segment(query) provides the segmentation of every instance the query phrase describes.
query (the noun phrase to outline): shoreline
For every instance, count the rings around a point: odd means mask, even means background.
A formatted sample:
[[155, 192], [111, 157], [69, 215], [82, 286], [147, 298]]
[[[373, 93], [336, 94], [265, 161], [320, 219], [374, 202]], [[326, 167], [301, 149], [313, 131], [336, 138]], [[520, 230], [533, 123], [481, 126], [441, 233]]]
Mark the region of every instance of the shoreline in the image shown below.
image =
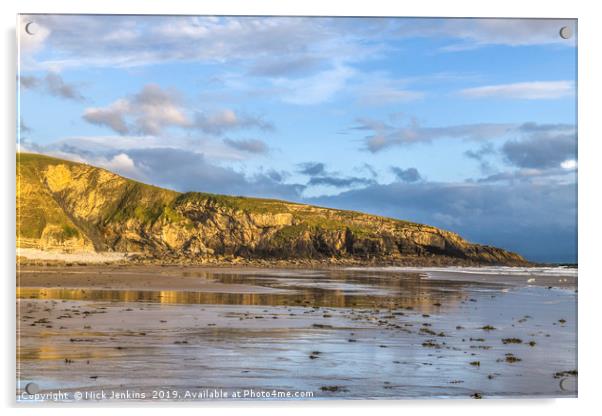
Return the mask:
[[[271, 267], [232, 265], [177, 265], [123, 264], [97, 265], [56, 265], [49, 267], [42, 265], [23, 265], [17, 269], [17, 288], [28, 289], [36, 288], [77, 290], [82, 289], [111, 290], [156, 291], [256, 294], [290, 294], [296, 291], [292, 288], [271, 287], [270, 281], [276, 279], [289, 272], [320, 281], [325, 273], [351, 273], [360, 272], [368, 278], [375, 273], [388, 273], [394, 276], [418, 276], [421, 281], [439, 281], [494, 284], [509, 286], [535, 286], [576, 290], [578, 282], [577, 271], [573, 269], [511, 268], [469, 268], [405, 267], [401, 268], [387, 267], [382, 268], [335, 266], [325, 267]], [[227, 280], [229, 275], [236, 275], [242, 278], [236, 281]]]
[[[526, 267], [555, 267], [560, 265], [530, 262], [491, 263], [479, 262], [459, 258], [440, 256], [406, 256], [401, 258], [387, 259], [338, 258], [332, 257], [319, 259], [303, 258], [278, 259], [248, 258], [228, 255], [197, 258], [165, 257], [160, 259], [141, 255], [141, 253], [107, 252], [78, 252], [68, 253], [27, 248], [17, 248], [16, 266], [42, 266], [51, 267], [62, 266], [113, 265], [148, 265], [165, 267], [172, 266], [235, 267], [286, 268], [326, 268], [346, 266], [367, 267], [489, 267], [493, 266]], [[577, 267], [577, 265], [564, 265], [568, 267]]]

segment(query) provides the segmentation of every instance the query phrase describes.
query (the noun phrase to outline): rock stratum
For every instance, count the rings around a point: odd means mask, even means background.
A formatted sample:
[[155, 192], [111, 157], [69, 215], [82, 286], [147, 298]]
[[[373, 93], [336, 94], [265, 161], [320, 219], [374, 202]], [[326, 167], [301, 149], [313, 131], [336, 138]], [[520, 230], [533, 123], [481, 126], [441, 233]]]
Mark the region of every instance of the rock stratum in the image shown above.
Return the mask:
[[275, 200], [219, 195], [195, 192], [181, 193], [152, 186], [128, 179], [101, 168], [36, 154], [17, 153], [17, 247], [55, 252], [120, 252], [151, 261], [202, 262], [207, 259], [232, 258], [271, 260], [299, 260], [394, 264], [480, 264], [523, 265], [529, 263], [519, 255], [494, 247], [470, 243], [456, 234], [431, 226], [357, 212], [333, 209]]

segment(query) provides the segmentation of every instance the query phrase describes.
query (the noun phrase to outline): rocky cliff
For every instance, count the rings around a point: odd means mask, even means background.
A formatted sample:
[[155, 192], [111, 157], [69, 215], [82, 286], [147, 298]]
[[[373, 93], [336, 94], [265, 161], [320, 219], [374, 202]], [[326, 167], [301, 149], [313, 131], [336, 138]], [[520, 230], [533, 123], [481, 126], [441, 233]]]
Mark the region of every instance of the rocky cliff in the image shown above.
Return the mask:
[[223, 256], [234, 256], [249, 259], [332, 259], [404, 264], [429, 259], [438, 263], [527, 264], [521, 256], [498, 248], [470, 243], [456, 234], [430, 226], [356, 212], [331, 209], [274, 200], [227, 196], [193, 192], [182, 194], [133, 181], [99, 168], [40, 155], [19, 153], [17, 157], [17, 243], [19, 247], [68, 252], [79, 251], [109, 251], [135, 253], [159, 261], [166, 259], [192, 261]]

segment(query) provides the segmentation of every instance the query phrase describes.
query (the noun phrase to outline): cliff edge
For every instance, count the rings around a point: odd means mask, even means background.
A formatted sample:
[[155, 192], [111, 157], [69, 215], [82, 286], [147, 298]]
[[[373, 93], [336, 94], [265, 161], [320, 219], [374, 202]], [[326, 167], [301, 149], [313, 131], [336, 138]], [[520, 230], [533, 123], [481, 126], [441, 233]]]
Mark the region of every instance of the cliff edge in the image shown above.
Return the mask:
[[283, 260], [302, 259], [321, 260], [332, 259], [393, 264], [417, 263], [466, 264], [524, 265], [529, 263], [519, 255], [499, 248], [471, 243], [454, 233], [430, 226], [357, 212], [325, 208], [276, 200], [228, 196], [194, 192], [180, 193], [136, 182], [100, 168], [36, 154], [17, 153], [17, 247], [49, 251], [70, 252], [78, 251], [135, 253], [145, 258], [159, 261], [166, 259], [192, 261], [223, 256], [234, 256], [246, 259]]

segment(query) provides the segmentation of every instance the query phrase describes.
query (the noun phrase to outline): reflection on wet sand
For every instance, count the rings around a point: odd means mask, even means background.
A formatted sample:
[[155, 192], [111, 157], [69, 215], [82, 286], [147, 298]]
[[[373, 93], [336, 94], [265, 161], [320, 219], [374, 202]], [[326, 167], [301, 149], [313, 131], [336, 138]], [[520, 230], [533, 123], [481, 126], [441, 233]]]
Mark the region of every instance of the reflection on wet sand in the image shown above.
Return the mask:
[[[245, 284], [284, 290], [265, 293], [206, 292], [186, 290], [115, 290], [99, 288], [87, 288], [17, 287], [17, 298], [83, 300], [133, 302], [154, 302], [172, 304], [258, 305], [270, 306], [307, 305], [323, 307], [369, 307], [394, 308], [398, 307], [415, 308], [427, 313], [441, 310], [439, 304], [445, 304], [445, 308], [450, 308], [460, 302], [464, 295], [463, 288], [469, 284], [465, 282], [446, 282], [444, 286], [438, 282], [422, 279], [419, 274], [399, 273], [386, 277], [336, 270], [320, 277], [303, 275], [283, 277], [257, 274], [253, 275], [239, 275], [228, 273], [203, 273], [203, 278], [228, 285]], [[491, 289], [500, 287], [495, 285], [482, 285], [483, 289]]]
[[195, 271], [189, 278], [206, 279], [237, 288], [242, 284], [274, 289], [271, 293], [208, 292], [177, 290], [27, 287], [18, 288], [18, 374], [20, 393], [27, 382], [34, 381], [45, 391], [87, 389], [128, 389], [147, 393], [159, 387], [182, 391], [205, 388], [238, 389], [277, 389], [311, 391], [319, 398], [346, 398], [470, 397], [478, 393], [483, 397], [574, 397], [576, 392], [576, 292], [562, 289], [421, 278], [420, 274], [329, 270], [292, 271], [262, 270], [237, 274]]
[[263, 294], [213, 293], [178, 291], [112, 290], [48, 288], [17, 288], [17, 297], [24, 299], [54, 299], [129, 302], [152, 302], [168, 304], [193, 304], [269, 306], [306, 305], [322, 307], [371, 307], [392, 308], [403, 307], [415, 308], [425, 312], [431, 312], [438, 309], [434, 304], [444, 299], [447, 308], [451, 307], [462, 299], [462, 292], [446, 293], [442, 295], [425, 294], [411, 297], [348, 295], [341, 291], [334, 290], [317, 293], [301, 293], [291, 295], [277, 294], [273, 295]]

